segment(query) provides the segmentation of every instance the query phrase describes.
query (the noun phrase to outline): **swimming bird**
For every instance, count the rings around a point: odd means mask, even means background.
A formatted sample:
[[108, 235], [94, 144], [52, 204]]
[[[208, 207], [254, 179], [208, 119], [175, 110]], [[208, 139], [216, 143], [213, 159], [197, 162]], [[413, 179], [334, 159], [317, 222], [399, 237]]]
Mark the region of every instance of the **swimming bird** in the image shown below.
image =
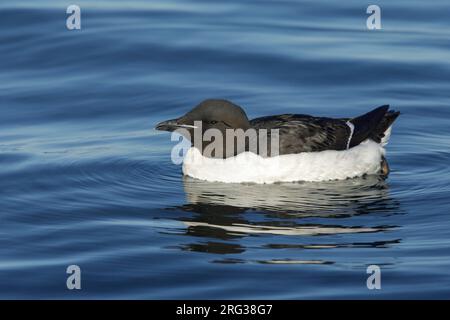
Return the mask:
[[[266, 116], [249, 120], [243, 108], [227, 100], [219, 99], [208, 99], [199, 104], [186, 114], [178, 118], [161, 122], [156, 126], [156, 130], [173, 131], [184, 128], [185, 134], [191, 141], [191, 147], [186, 153], [183, 164], [183, 173], [192, 177], [210, 181], [231, 182], [239, 183], [244, 182], [267, 183], [301, 181], [319, 181], [351, 178], [371, 174], [379, 174], [386, 178], [389, 172], [389, 167], [385, 158], [385, 146], [389, 140], [392, 124], [400, 113], [389, 109], [389, 105], [384, 105], [358, 117], [350, 118], [338, 118], [318, 117], [301, 114], [286, 114]], [[199, 127], [203, 135], [211, 128], [225, 136], [228, 129], [247, 131], [251, 128], [261, 133], [261, 129], [267, 130], [268, 148], [262, 149], [258, 144], [261, 140], [260, 135], [256, 137], [258, 147], [256, 151], [249, 149], [252, 138], [245, 139], [245, 145], [231, 147], [224, 141], [216, 145], [216, 150], [208, 155], [204, 153], [212, 139], [202, 139], [200, 144], [194, 144], [194, 136]], [[277, 138], [276, 153], [271, 147], [273, 130], [276, 130]]]

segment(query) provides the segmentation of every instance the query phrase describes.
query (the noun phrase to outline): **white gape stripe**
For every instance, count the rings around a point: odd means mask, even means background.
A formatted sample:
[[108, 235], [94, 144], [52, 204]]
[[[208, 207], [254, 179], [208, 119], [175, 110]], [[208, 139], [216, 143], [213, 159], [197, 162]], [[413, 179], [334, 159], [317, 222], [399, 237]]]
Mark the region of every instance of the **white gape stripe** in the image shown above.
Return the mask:
[[350, 129], [350, 133], [347, 143], [346, 149], [349, 149], [350, 144], [354, 131], [354, 124], [349, 121], [346, 122], [347, 125]]
[[197, 126], [193, 125], [180, 124], [176, 125], [179, 127], [188, 128], [194, 128], [194, 129], [198, 128]]

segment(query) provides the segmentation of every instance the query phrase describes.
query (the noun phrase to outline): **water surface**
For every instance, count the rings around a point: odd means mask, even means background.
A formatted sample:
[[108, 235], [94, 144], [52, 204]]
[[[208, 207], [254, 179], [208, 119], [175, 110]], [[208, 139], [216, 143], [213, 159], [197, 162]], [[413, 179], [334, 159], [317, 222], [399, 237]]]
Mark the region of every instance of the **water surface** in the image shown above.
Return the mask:
[[[450, 26], [448, 1], [435, 1], [431, 4], [418, 1], [380, 1], [383, 31], [366, 31], [366, 4], [354, 0], [332, 4], [327, 1], [162, 1], [137, 1], [78, 1], [82, 11], [82, 30], [69, 32], [65, 27], [66, 1], [18, 1], [0, 3], [0, 298], [140, 298], [251, 298], [255, 299], [350, 298], [450, 298], [449, 166], [450, 160]], [[170, 162], [171, 135], [152, 129], [157, 122], [180, 115], [205, 98], [227, 98], [244, 107], [250, 117], [281, 113], [306, 113], [334, 117], [356, 116], [385, 103], [403, 113], [396, 122], [387, 155], [393, 173], [384, 181], [374, 176], [337, 182], [260, 185], [237, 185], [210, 183], [182, 177], [181, 168]], [[382, 290], [366, 289], [366, 267], [375, 264], [382, 268]], [[66, 268], [73, 263], [82, 269], [82, 290], [66, 289]]]

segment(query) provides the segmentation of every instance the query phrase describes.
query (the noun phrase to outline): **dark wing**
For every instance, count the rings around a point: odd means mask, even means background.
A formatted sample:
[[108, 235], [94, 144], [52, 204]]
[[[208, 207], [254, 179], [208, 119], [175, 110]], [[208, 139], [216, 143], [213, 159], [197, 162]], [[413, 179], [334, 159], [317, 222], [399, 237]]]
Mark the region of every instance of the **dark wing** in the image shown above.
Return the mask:
[[279, 154], [287, 154], [305, 152], [310, 152], [328, 150], [342, 150], [346, 149], [349, 136], [351, 131], [345, 120], [328, 118], [314, 117], [306, 115], [285, 114], [281, 115], [257, 118], [250, 121], [251, 126], [256, 129], [268, 129], [269, 135], [271, 129], [279, 129], [279, 143], [280, 147]]
[[366, 139], [371, 139], [379, 144], [384, 136], [385, 132], [393, 123], [399, 115], [401, 113], [389, 109], [389, 105], [384, 105], [373, 110], [361, 116], [350, 119], [349, 120], [354, 126], [354, 131], [350, 142], [349, 147], [353, 147], [358, 145]]
[[[270, 135], [270, 129], [279, 129], [279, 143], [280, 147], [279, 154], [287, 154], [305, 152], [312, 152], [328, 150], [344, 150], [358, 145], [366, 139], [370, 139], [379, 143], [385, 132], [392, 124], [398, 116], [400, 112], [388, 111], [389, 106], [385, 105], [377, 108], [359, 117], [348, 119], [337, 119], [294, 114], [287, 114], [257, 118], [250, 121], [251, 126], [256, 129], [267, 129]], [[353, 133], [348, 124], [349, 121], [353, 126]]]

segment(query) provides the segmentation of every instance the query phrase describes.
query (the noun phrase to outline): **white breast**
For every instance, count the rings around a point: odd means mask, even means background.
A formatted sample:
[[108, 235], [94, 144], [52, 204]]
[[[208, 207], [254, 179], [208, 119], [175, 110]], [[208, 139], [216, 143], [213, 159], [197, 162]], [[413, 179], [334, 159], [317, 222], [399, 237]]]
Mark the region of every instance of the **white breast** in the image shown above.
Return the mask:
[[194, 178], [210, 181], [233, 183], [240, 183], [244, 182], [261, 183], [304, 181], [316, 181], [337, 180], [361, 176], [365, 174], [377, 174], [380, 170], [380, 161], [385, 152], [384, 147], [368, 139], [356, 147], [341, 151], [327, 150], [327, 151], [293, 154], [264, 158], [253, 153], [247, 152], [225, 159], [215, 159], [202, 156], [199, 150], [193, 147], [189, 149], [183, 162], [183, 173]]

